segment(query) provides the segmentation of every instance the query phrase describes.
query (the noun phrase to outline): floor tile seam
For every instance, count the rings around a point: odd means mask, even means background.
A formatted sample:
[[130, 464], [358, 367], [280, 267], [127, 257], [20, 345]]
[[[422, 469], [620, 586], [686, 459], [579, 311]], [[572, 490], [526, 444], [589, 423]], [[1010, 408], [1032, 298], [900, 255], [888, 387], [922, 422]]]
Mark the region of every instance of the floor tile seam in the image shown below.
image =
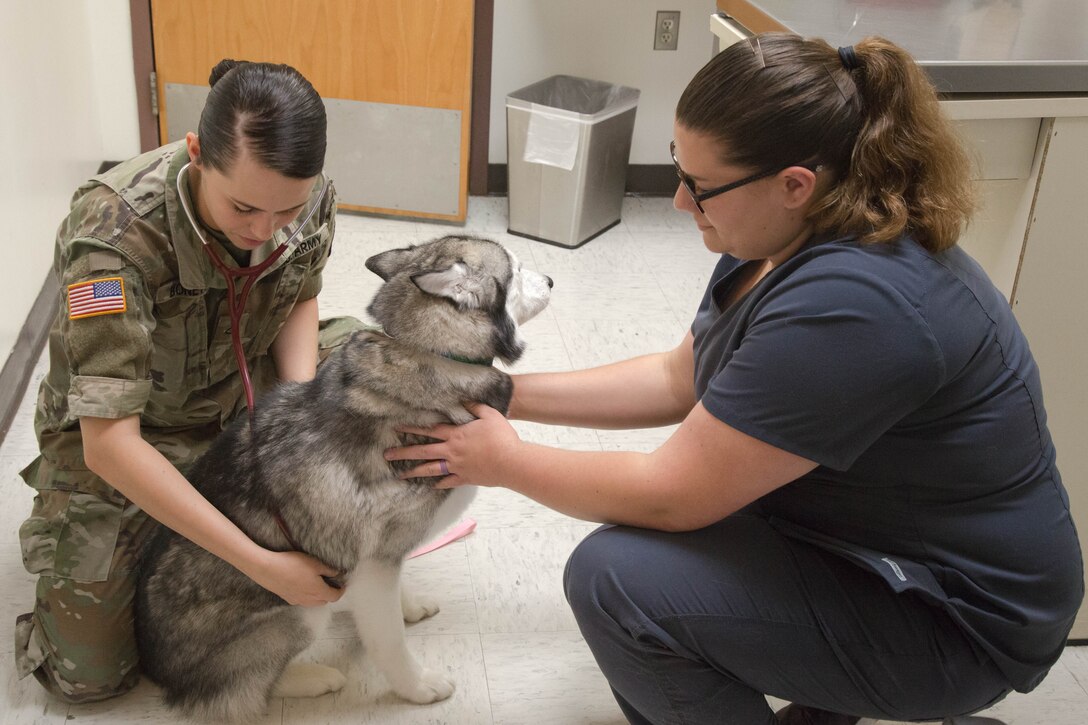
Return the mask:
[[468, 569], [469, 580], [475, 618], [477, 634], [481, 633], [481, 617], [479, 601], [480, 601], [480, 592], [477, 586], [477, 574], [474, 570], [472, 558], [469, 548], [471, 536], [465, 542], [465, 553], [466, 565]]
[[635, 234], [682, 234], [688, 231], [688, 227], [679, 225], [671, 226], [667, 224], [655, 223], [651, 222], [644, 226], [632, 226], [628, 223], [625, 227], [626, 231]]
[[561, 628], [532, 628], [495, 631], [481, 631], [480, 636], [482, 641], [484, 638], [524, 636], [537, 634], [575, 634], [582, 638], [581, 631], [576, 627], [563, 627]]
[[[565, 333], [565, 328], [558, 316], [556, 318], [560, 341], [562, 345], [567, 359], [568, 369], [572, 372], [577, 370], [571, 350], [570, 344]], [[592, 431], [592, 438], [596, 445], [600, 446], [601, 442], [596, 430], [588, 429]]]
[[[71, 713], [73, 705], [69, 703], [63, 703], [47, 694], [52, 704], [63, 705], [63, 717], [58, 713], [57, 718], [61, 723], [65, 723], [76, 718]], [[33, 677], [28, 676], [20, 680], [14, 680], [14, 687], [39, 687]], [[43, 711], [41, 718], [33, 717], [31, 721], [35, 723], [42, 722], [49, 722], [50, 720], [46, 718]], [[13, 651], [0, 652], [0, 656], [9, 657], [13, 655]], [[12, 721], [5, 718], [2, 722], [7, 723]], [[13, 722], [18, 723], [19, 719]], [[0, 713], [4, 712], [0, 709]]]
[[[665, 320], [672, 317], [672, 307], [667, 307], [663, 310], [641, 308], [635, 309], [627, 309], [615, 306], [609, 301], [609, 308], [603, 309], [586, 310], [587, 303], [584, 298], [577, 301], [577, 308], [568, 310], [569, 305], [565, 302], [555, 306], [555, 319], [560, 324], [567, 322], [625, 322], [647, 320]], [[662, 291], [662, 286], [652, 274], [647, 274], [645, 282], [647, 286], [652, 291], [654, 287], [663, 297], [664, 302], [668, 305], [668, 299]], [[644, 303], [646, 298], [641, 298], [635, 302]]]
[[[613, 242], [610, 238], [606, 244], [618, 244], [623, 254], [633, 256], [640, 267], [646, 267], [647, 261], [641, 253], [641, 245], [637, 244], [636, 239], [636, 233], [622, 225], [616, 228], [617, 234], [617, 241]], [[627, 237], [621, 242], [618, 241], [620, 235]], [[595, 242], [591, 240], [587, 245], [591, 245]]]
[[[479, 636], [479, 631], [450, 632], [427, 632], [413, 633], [406, 628], [405, 635], [405, 639], [448, 638], [463, 638]], [[347, 636], [326, 636], [318, 637], [313, 640], [313, 644], [324, 642], [333, 642], [338, 643], [348, 641], [361, 641], [360, 636], [356, 634]]]
[[[488, 704], [488, 712], [491, 724], [495, 722], [495, 717], [494, 704], [491, 692], [490, 681], [488, 674], [486, 654], [484, 650], [483, 636], [481, 632], [477, 631], [476, 637], [479, 646], [481, 666], [483, 673], [485, 693]], [[477, 618], [477, 630], [479, 629], [479, 621]]]
[[679, 310], [677, 310], [667, 288], [662, 282], [658, 273], [651, 268], [651, 274], [661, 293], [674, 318], [681, 324], [683, 319]]
[[[569, 523], [565, 522], [555, 522], [551, 523], [547, 523], [527, 525], [522, 525], [516, 524], [512, 525], [492, 526], [482, 526], [478, 524], [477, 531], [505, 531], [512, 530], [525, 531], [555, 529], [569, 529], [578, 527], [581, 524], [573, 522]], [[589, 525], [600, 525], [590, 522], [583, 522]]]
[[[1086, 698], [1088, 698], [1088, 677], [1086, 677], [1084, 682], [1079, 676], [1077, 672], [1071, 668], [1063, 661], [1059, 660], [1056, 664], [1060, 664], [1069, 674], [1071, 678], [1082, 691]], [[1088, 660], [1086, 660], [1086, 664], [1088, 664]]]
[[[549, 275], [546, 270], [541, 269], [540, 262], [534, 250], [534, 245], [530, 244], [526, 246], [532, 259], [532, 269], [542, 274]], [[522, 259], [523, 263], [526, 261]]]
[[[468, 561], [470, 580], [473, 592], [473, 602], [476, 613], [476, 620], [478, 632], [481, 639], [481, 652], [483, 652], [483, 636], [493, 634], [528, 634], [535, 633], [580, 632], [575, 628], [568, 628], [517, 630], [506, 632], [485, 631], [480, 611], [480, 596], [471, 556], [469, 556]], [[569, 523], [555, 526], [531, 526], [500, 527], [490, 530], [505, 530], [509, 529], [528, 530], [548, 528], [557, 528], [562, 525], [568, 529], [573, 528]], [[494, 719], [494, 711], [491, 715]]]
[[476, 631], [476, 635], [480, 648], [481, 659], [484, 672], [484, 679], [488, 702], [488, 711], [492, 724], [495, 720], [494, 705], [490, 690], [490, 684], [487, 677], [486, 656], [483, 645], [479, 593], [471, 556], [468, 547], [469, 541], [465, 540], [465, 547], [466, 562], [468, 569]]
[[676, 314], [670, 306], [666, 310], [657, 312], [634, 311], [612, 316], [603, 316], [599, 313], [590, 315], [582, 314], [561, 314], [556, 310], [556, 318], [560, 326], [561, 333], [563, 323], [583, 323], [587, 322], [610, 323], [629, 323], [649, 321], [664, 322], [675, 321]]

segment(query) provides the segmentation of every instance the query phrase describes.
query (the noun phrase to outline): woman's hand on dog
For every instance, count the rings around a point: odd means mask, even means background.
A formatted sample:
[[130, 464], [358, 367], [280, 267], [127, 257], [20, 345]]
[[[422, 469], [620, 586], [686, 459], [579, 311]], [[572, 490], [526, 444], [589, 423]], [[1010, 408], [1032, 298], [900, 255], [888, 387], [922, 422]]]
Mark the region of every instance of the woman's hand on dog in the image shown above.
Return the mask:
[[430, 428], [398, 427], [398, 432], [417, 434], [437, 439], [439, 443], [430, 443], [387, 449], [385, 453], [385, 460], [419, 460], [423, 462], [400, 475], [401, 479], [442, 477], [435, 487], [443, 489], [466, 485], [479, 485], [486, 486], [501, 485], [503, 464], [512, 457], [516, 448], [521, 442], [518, 435], [500, 411], [481, 403], [466, 403], [465, 408], [477, 419], [461, 425], [440, 424]]
[[278, 596], [289, 604], [309, 607], [318, 606], [337, 601], [343, 595], [343, 590], [331, 587], [321, 578], [336, 576], [337, 572], [311, 556], [295, 551], [278, 552], [266, 550], [251, 571], [244, 572], [255, 582]]

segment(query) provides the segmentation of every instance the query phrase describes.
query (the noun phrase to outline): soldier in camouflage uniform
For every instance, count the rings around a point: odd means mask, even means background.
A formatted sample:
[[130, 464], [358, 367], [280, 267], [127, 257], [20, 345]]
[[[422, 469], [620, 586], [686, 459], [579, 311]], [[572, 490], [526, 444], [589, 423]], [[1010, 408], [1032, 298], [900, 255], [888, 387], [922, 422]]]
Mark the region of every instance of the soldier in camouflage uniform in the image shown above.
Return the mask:
[[[40, 388], [35, 425], [41, 453], [21, 474], [36, 491], [32, 512], [19, 531], [26, 570], [39, 576], [34, 611], [17, 619], [15, 657], [20, 678], [32, 673], [54, 695], [73, 702], [103, 699], [133, 688], [139, 677], [132, 618], [136, 563], [155, 521], [117, 489], [140, 491], [144, 485], [158, 486], [157, 493], [135, 496], [166, 522], [287, 599], [286, 573], [321, 571], [323, 565], [300, 554], [270, 570], [240, 565], [255, 560], [237, 553], [247, 545], [267, 555], [224, 518], [206, 523], [217, 514], [182, 477], [187, 467], [247, 405], [232, 346], [225, 277], [216, 270], [180, 204], [179, 194], [188, 194], [213, 251], [229, 266], [257, 264], [288, 238], [313, 205], [321, 205], [295, 240], [254, 285], [241, 319], [241, 337], [255, 389], [268, 388], [287, 367], [292, 377], [311, 376], [319, 355], [289, 343], [316, 340], [323, 356], [360, 324], [348, 317], [318, 324], [315, 303], [334, 232], [335, 206], [332, 187], [322, 196], [325, 122], [321, 101], [305, 79], [287, 66], [223, 62], [212, 73], [213, 89], [196, 135], [134, 158], [89, 181], [75, 193], [70, 214], [59, 230], [54, 265], [65, 296], [49, 337], [50, 369]], [[249, 98], [264, 92], [272, 122], [294, 132], [314, 135], [300, 144], [312, 160], [304, 173], [286, 173], [261, 160], [262, 139], [251, 135], [231, 116], [247, 82]], [[230, 180], [246, 155], [272, 186], [246, 191], [245, 200], [278, 199], [273, 192], [281, 187], [304, 203], [297, 209], [251, 203], [257, 212], [279, 209], [273, 238], [249, 246], [250, 260], [245, 260], [246, 242], [268, 237], [252, 231], [238, 243], [237, 229], [257, 229], [224, 219], [223, 203], [232, 203], [236, 214], [248, 213], [210, 182]], [[109, 482], [90, 469], [90, 421], [108, 431], [138, 431], [121, 456], [98, 454], [94, 468], [109, 471]], [[339, 594], [315, 577], [310, 605], [334, 599]], [[192, 155], [196, 160], [179, 186], [177, 177]], [[211, 156], [213, 142], [225, 145], [218, 161]], [[171, 511], [171, 501], [183, 501], [189, 512]], [[209, 109], [228, 116], [217, 125]], [[283, 132], [275, 140], [274, 154], [283, 147]], [[301, 114], [310, 126], [291, 126]], [[274, 345], [287, 328], [293, 336]]]

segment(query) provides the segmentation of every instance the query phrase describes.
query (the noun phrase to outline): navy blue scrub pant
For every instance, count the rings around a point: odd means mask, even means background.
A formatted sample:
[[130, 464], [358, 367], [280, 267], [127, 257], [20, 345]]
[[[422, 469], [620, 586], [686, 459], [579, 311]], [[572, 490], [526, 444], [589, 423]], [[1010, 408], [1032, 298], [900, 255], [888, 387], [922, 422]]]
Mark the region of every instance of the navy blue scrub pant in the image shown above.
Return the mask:
[[910, 594], [897, 594], [875, 574], [806, 543], [783, 536], [760, 517], [741, 512], [705, 529], [678, 534], [623, 527], [602, 527], [577, 546], [566, 567], [565, 589], [580, 629], [630, 723], [768, 725], [776, 722], [764, 695], [847, 715], [898, 720], [931, 720], [978, 711], [1000, 700], [1011, 689], [1000, 671], [943, 611]]

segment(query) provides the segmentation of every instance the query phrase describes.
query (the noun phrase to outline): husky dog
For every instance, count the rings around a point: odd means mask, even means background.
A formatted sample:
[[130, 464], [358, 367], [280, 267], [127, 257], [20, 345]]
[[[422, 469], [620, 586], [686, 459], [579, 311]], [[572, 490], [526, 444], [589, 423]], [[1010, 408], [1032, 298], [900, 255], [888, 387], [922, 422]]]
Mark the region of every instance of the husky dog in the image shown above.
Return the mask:
[[[396, 475], [413, 464], [383, 460], [385, 448], [428, 440], [394, 431], [395, 426], [428, 426], [442, 422], [462, 423], [472, 419], [462, 402], [476, 399], [505, 412], [513, 388], [509, 377], [490, 365], [493, 357], [512, 364], [524, 351], [517, 327], [542, 310], [549, 300], [551, 279], [523, 269], [514, 256], [494, 241], [464, 236], [448, 236], [417, 246], [384, 252], [368, 259], [365, 265], [385, 281], [367, 309], [383, 331], [358, 331], [322, 363], [313, 381], [280, 385], [257, 404], [254, 424], [242, 418], [225, 430], [187, 475], [196, 488], [258, 544], [272, 550], [302, 550], [341, 572], [346, 588], [342, 601], [352, 612], [366, 650], [399, 696], [421, 705], [451, 696], [454, 685], [439, 673], [422, 669], [406, 649], [403, 620], [416, 621], [438, 612], [435, 604], [400, 590], [401, 561], [414, 547], [451, 526], [475, 494], [472, 486], [436, 491], [433, 479], [399, 480]], [[227, 563], [161, 526], [141, 565], [136, 606], [137, 639], [142, 670], [163, 688], [165, 702], [199, 718], [239, 720], [261, 715], [270, 696], [307, 697], [339, 690], [346, 678], [335, 668], [291, 661], [312, 643], [329, 615], [328, 608], [291, 607]]]

